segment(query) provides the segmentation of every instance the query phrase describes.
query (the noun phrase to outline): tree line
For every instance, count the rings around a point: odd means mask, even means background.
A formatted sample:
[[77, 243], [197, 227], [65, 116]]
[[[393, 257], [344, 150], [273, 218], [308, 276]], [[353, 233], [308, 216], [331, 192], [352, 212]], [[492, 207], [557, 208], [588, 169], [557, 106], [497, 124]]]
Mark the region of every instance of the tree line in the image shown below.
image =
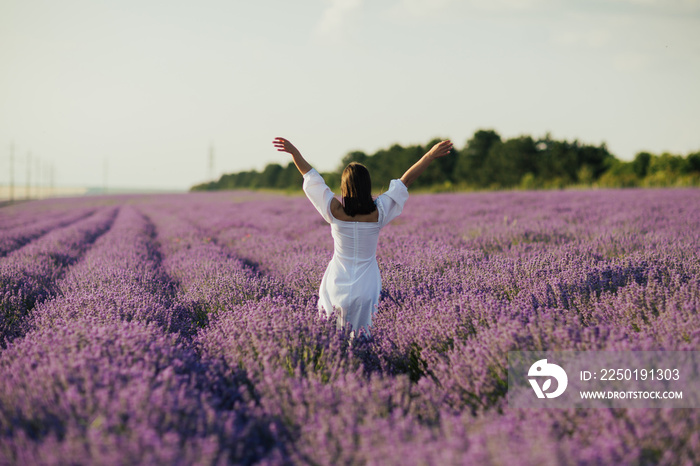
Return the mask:
[[[528, 135], [503, 140], [495, 130], [478, 130], [461, 150], [453, 149], [453, 155], [435, 160], [414, 184], [414, 187], [435, 191], [501, 189], [548, 189], [574, 186], [589, 187], [625, 187], [700, 186], [700, 151], [684, 156], [665, 153], [658, 155], [640, 151], [630, 162], [621, 161], [608, 151], [605, 144], [595, 145], [552, 139], [549, 134], [537, 140]], [[370, 171], [374, 188], [378, 191], [386, 190], [391, 179], [399, 177], [439, 140], [435, 139], [424, 145], [403, 146], [396, 144], [371, 154], [360, 151], [352, 151], [345, 156], [336, 170], [322, 174], [328, 185], [335, 191], [339, 188], [342, 170], [349, 162], [358, 162], [367, 166]], [[275, 163], [269, 164], [261, 171], [252, 170], [222, 175], [218, 180], [193, 186], [192, 191], [232, 189], [264, 189], [299, 190], [303, 180], [292, 161], [286, 167]]]

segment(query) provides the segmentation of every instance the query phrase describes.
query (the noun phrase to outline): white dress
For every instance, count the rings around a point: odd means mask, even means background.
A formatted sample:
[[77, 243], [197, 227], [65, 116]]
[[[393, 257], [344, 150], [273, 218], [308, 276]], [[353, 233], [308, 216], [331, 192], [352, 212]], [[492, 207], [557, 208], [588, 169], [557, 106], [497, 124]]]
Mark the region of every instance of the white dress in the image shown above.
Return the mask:
[[309, 199], [321, 215], [331, 226], [331, 230], [334, 241], [334, 253], [321, 281], [318, 304], [319, 312], [324, 312], [329, 318], [335, 308], [337, 312], [338, 326], [342, 327], [346, 322], [351, 324], [353, 330], [358, 331], [363, 327], [367, 332], [379, 300], [381, 288], [381, 279], [376, 257], [377, 242], [380, 229], [400, 214], [408, 197], [408, 189], [399, 179], [392, 180], [389, 189], [374, 200], [378, 210], [378, 222], [341, 221], [332, 216], [330, 206], [334, 195], [321, 176], [314, 168], [304, 175], [303, 189]]

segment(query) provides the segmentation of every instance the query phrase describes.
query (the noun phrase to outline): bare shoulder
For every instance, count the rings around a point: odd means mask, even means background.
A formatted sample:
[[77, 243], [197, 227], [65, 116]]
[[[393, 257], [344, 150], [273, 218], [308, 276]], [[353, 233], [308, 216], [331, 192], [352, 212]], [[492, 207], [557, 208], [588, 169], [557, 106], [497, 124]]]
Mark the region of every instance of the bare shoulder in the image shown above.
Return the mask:
[[342, 221], [353, 222], [378, 222], [378, 209], [369, 214], [359, 214], [354, 217], [347, 215], [340, 201], [335, 198], [333, 198], [330, 205], [331, 214], [337, 219]]
[[337, 198], [333, 197], [333, 199], [331, 201], [331, 206], [330, 204], [331, 211], [334, 215], [337, 211], [338, 212], [339, 209], [342, 210], [342, 205], [340, 202]]
[[334, 218], [344, 220], [347, 216], [340, 201], [335, 197], [331, 200], [330, 209], [332, 214]]

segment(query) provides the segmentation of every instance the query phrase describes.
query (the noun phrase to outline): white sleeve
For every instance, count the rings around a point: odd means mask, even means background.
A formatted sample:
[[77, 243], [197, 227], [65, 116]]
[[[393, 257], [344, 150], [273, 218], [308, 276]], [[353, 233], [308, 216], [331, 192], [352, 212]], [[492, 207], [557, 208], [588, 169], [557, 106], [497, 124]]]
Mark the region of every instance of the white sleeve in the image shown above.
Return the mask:
[[324, 219], [329, 223], [331, 223], [330, 203], [334, 196], [331, 190], [325, 183], [321, 175], [313, 168], [303, 175], [303, 189], [306, 195], [311, 202]]
[[401, 214], [405, 203], [408, 198], [408, 192], [407, 188], [400, 179], [395, 179], [390, 181], [390, 186], [388, 190], [377, 198], [377, 204], [380, 211], [380, 215], [379, 222], [382, 227]]

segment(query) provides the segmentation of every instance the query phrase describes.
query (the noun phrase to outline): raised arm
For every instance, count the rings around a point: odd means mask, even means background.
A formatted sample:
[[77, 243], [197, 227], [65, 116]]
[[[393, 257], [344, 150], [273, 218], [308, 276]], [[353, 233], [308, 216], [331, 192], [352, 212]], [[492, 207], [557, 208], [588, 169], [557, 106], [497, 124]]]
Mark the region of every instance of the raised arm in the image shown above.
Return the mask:
[[286, 152], [292, 155], [295, 164], [302, 176], [312, 169], [311, 165], [305, 160], [299, 151], [292, 143], [285, 139], [280, 137], [278, 137], [273, 140], [273, 145], [276, 147], [278, 151]]
[[436, 144], [417, 162], [406, 171], [401, 178], [401, 180], [406, 187], [409, 187], [428, 166], [434, 159], [448, 155], [452, 148], [452, 144], [450, 140], [445, 140]]

